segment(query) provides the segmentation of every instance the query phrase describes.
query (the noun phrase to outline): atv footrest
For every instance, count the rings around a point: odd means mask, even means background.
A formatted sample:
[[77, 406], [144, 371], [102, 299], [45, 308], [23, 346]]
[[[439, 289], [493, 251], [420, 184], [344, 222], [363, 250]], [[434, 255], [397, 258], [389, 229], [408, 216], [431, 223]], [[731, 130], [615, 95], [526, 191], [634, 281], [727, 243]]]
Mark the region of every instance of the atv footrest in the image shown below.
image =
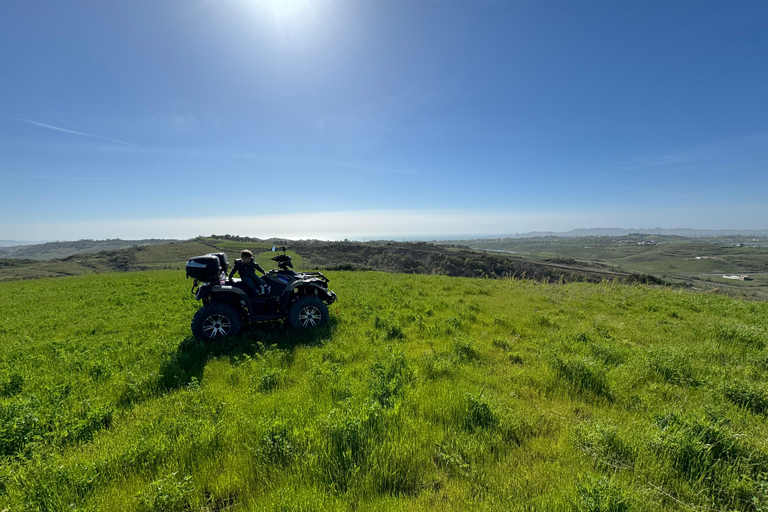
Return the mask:
[[267, 315], [253, 315], [249, 317], [249, 321], [254, 322], [280, 320], [284, 317], [279, 314], [271, 314]]

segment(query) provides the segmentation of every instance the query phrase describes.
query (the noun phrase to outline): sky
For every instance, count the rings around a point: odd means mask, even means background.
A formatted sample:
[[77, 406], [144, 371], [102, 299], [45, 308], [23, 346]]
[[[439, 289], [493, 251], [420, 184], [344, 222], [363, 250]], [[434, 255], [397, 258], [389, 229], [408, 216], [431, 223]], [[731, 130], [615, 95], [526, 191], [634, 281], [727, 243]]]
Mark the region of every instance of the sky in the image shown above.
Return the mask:
[[0, 240], [43, 240], [177, 238], [226, 233], [258, 237], [337, 239], [485, 236], [598, 227], [641, 228], [768, 229], [768, 3], [763, 0], [712, 1], [704, 0], [134, 0], [130, 2], [34, 0], [0, 2]]

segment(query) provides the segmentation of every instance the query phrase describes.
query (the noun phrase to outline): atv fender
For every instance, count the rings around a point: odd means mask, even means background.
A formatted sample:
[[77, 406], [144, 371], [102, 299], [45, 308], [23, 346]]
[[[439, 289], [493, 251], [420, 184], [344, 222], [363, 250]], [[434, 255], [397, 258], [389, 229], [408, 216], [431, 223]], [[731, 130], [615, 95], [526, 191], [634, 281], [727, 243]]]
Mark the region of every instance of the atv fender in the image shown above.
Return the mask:
[[242, 289], [229, 285], [220, 285], [214, 287], [209, 294], [209, 298], [214, 300], [216, 302], [233, 303], [239, 306], [244, 303], [250, 314], [253, 314], [253, 308], [252, 303], [248, 295]]
[[286, 311], [291, 298], [294, 294], [294, 290], [301, 287], [308, 288], [311, 296], [316, 296], [323, 301], [329, 304], [335, 300], [335, 294], [331, 295], [327, 290], [316, 284], [299, 281], [290, 286], [285, 289], [281, 297], [281, 310]]

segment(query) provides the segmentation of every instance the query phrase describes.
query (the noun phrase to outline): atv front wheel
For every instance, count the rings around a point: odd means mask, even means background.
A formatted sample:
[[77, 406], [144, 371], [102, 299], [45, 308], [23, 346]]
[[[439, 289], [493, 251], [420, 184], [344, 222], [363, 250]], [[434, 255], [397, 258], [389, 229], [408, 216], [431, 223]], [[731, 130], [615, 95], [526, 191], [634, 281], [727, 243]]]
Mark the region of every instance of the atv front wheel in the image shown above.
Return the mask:
[[195, 337], [203, 340], [208, 341], [229, 336], [235, 336], [239, 334], [241, 327], [241, 319], [239, 314], [231, 307], [225, 304], [214, 302], [204, 306], [197, 311], [193, 318], [191, 326], [192, 332]]
[[318, 297], [304, 297], [293, 303], [289, 309], [288, 320], [291, 327], [298, 330], [315, 328], [328, 322], [329, 315], [327, 306]]

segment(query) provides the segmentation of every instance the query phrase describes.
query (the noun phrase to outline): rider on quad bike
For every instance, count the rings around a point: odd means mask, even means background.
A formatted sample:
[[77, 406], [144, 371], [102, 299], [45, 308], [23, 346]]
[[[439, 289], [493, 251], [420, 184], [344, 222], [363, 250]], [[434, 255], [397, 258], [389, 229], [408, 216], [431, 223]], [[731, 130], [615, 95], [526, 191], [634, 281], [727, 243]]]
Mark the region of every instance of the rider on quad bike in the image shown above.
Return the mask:
[[[294, 328], [300, 330], [317, 328], [329, 321], [328, 306], [336, 300], [336, 294], [328, 288], [329, 279], [320, 272], [295, 272], [285, 247], [272, 247], [272, 252], [283, 251], [272, 259], [280, 267], [264, 274], [265, 287], [256, 295], [244, 281], [248, 275], [247, 266], [241, 272], [242, 279], [227, 279], [228, 261], [226, 253], [213, 253], [191, 258], [186, 264], [186, 275], [194, 279], [192, 291], [196, 299], [202, 301], [203, 305], [194, 315], [191, 326], [192, 332], [197, 338], [208, 341], [237, 335], [249, 324], [266, 321], [282, 321]], [[253, 268], [264, 271], [255, 263]]]
[[258, 263], [254, 261], [252, 252], [246, 249], [241, 252], [241, 258], [236, 260], [229, 276], [230, 281], [236, 272], [239, 273], [241, 280], [250, 291], [261, 295], [265, 295], [269, 293], [268, 286], [256, 273], [256, 269], [263, 274], [267, 273]]

